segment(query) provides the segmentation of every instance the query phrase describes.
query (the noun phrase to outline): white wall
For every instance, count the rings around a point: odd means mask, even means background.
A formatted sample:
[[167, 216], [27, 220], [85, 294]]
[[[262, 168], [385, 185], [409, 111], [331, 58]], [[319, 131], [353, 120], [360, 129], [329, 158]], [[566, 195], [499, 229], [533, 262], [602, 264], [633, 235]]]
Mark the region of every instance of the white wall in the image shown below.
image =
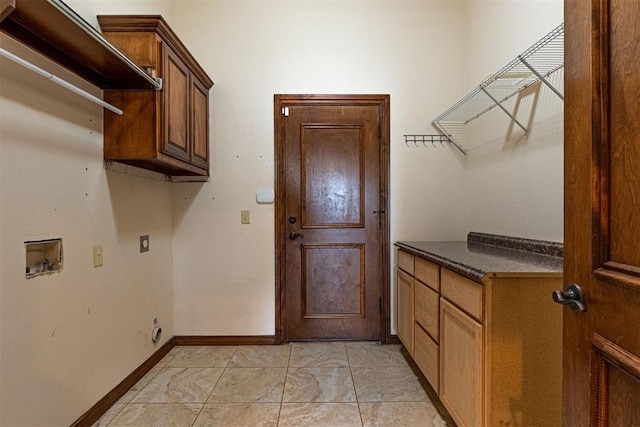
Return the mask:
[[[257, 205], [254, 198], [257, 187], [274, 187], [273, 95], [279, 93], [379, 93], [391, 95], [391, 239], [447, 239], [460, 237], [464, 217], [459, 208], [461, 194], [449, 192], [440, 178], [447, 175], [451, 185], [462, 185], [461, 164], [449, 149], [433, 150], [405, 146], [402, 134], [432, 132], [428, 123], [448, 94], [443, 87], [457, 85], [463, 78], [464, 2], [435, 2], [219, 1], [181, 1], [168, 21], [216, 83], [212, 93], [212, 180], [204, 184], [183, 184], [174, 186], [174, 262], [175, 334], [236, 335], [273, 335], [275, 310], [274, 271], [274, 205]], [[241, 209], [251, 209], [251, 225], [240, 225]]]
[[[510, 121], [505, 113], [497, 108], [475, 120], [469, 125], [468, 142], [469, 154], [465, 162], [466, 230], [557, 241], [563, 241], [563, 101], [544, 85], [538, 85], [507, 102], [505, 106], [511, 111], [515, 111], [516, 102], [520, 103], [519, 119], [529, 128], [528, 137], [524, 137], [524, 132]], [[559, 0], [534, 1], [528, 0], [469, 0], [467, 11], [467, 88], [471, 89], [489, 74], [495, 72], [563, 22], [563, 2]], [[563, 71], [551, 75], [550, 81], [563, 92]]]
[[[171, 184], [105, 171], [102, 164], [102, 112], [100, 108], [3, 58], [0, 63], [0, 292], [0, 426], [68, 426], [136, 368], [173, 334], [172, 278], [173, 274]], [[64, 270], [53, 275], [26, 279], [24, 241], [62, 237], [64, 249]], [[2, 34], [0, 45], [98, 95], [101, 91]], [[132, 2], [113, 2], [114, 10], [162, 13], [161, 9], [146, 1], [134, 7]], [[160, 320], [165, 336], [160, 344], [153, 346], [150, 337], [154, 315]], [[104, 267], [92, 268], [92, 245], [103, 244]], [[151, 234], [151, 252], [144, 254], [138, 253], [138, 237], [142, 234]], [[95, 16], [98, 12], [86, 1], [66, 1]]]

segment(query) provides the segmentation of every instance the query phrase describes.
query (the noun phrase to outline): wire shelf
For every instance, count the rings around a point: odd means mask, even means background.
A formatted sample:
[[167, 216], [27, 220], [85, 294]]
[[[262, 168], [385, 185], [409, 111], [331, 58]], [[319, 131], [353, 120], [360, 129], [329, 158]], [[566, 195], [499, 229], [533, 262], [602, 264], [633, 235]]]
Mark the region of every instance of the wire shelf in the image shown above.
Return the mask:
[[560, 25], [498, 71], [484, 80], [470, 92], [437, 117], [431, 122], [432, 126], [443, 134], [448, 136], [451, 140], [462, 152], [466, 154], [465, 141], [455, 137], [454, 133], [460, 133], [459, 126], [466, 126], [469, 122], [496, 107], [502, 109], [527, 135], [528, 129], [516, 119], [502, 104], [509, 99], [523, 90], [539, 81], [548, 86], [555, 94], [564, 99], [563, 94], [546, 79], [564, 66], [564, 23]]

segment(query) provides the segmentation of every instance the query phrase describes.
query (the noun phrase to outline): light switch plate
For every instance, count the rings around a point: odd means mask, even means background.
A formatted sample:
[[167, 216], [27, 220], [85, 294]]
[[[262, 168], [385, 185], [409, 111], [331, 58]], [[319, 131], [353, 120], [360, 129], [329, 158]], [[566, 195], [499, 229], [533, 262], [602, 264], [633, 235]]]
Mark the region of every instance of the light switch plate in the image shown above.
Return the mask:
[[241, 210], [241, 224], [250, 224], [250, 211], [248, 210]]
[[93, 264], [94, 268], [100, 267], [103, 266], [103, 249], [102, 245], [97, 245], [93, 246]]

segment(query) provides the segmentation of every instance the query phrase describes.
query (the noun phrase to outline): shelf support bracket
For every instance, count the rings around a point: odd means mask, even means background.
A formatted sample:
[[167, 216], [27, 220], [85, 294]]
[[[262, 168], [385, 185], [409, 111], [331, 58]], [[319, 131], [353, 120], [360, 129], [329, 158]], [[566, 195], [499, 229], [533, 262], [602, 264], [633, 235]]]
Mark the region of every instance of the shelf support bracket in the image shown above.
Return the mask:
[[529, 70], [537, 76], [539, 80], [550, 88], [560, 99], [564, 101], [564, 97], [562, 93], [561, 93], [543, 76], [523, 58], [522, 55], [519, 55], [518, 58]]
[[512, 114], [493, 96], [483, 87], [481, 86], [481, 90], [503, 111], [510, 117], [513, 122], [515, 122], [524, 132], [527, 136], [528, 132], [527, 128], [520, 123], [513, 114]]

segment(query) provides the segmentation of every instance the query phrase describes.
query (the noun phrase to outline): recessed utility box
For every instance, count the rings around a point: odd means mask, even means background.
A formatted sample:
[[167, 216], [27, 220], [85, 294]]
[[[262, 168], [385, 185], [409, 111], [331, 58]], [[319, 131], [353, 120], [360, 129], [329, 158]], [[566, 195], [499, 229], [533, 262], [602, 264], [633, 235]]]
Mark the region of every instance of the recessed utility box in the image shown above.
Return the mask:
[[62, 268], [63, 254], [61, 238], [37, 241], [25, 241], [26, 257], [26, 270], [25, 278], [31, 278], [41, 275], [49, 274], [60, 271]]

